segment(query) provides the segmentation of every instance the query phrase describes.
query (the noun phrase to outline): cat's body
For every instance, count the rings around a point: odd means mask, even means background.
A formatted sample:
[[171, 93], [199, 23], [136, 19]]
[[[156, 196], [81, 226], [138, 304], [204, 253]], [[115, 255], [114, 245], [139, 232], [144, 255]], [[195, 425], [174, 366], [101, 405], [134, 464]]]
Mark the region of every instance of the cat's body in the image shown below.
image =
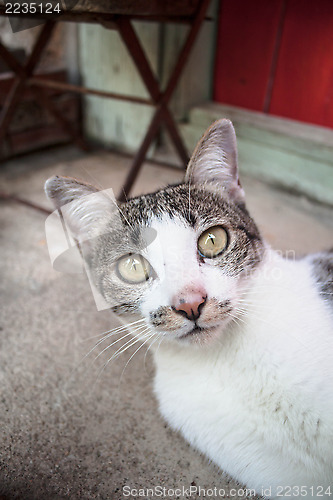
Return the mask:
[[[259, 491], [271, 491], [273, 496], [282, 492], [281, 486], [304, 486], [309, 498], [315, 498], [321, 487], [332, 485], [333, 469], [333, 415], [332, 392], [333, 382], [332, 353], [332, 321], [325, 305], [318, 295], [309, 262], [287, 262], [268, 251], [267, 260], [258, 271], [252, 291], [247, 295], [246, 302], [249, 310], [238, 323], [231, 324], [229, 331], [219, 343], [202, 349], [186, 346], [179, 348], [163, 342], [156, 353], [156, 368], [155, 391], [160, 403], [161, 412], [172, 427], [180, 430], [188, 441], [208, 456], [224, 470], [243, 483]], [[316, 331], [316, 338], [311, 334]]]
[[[55, 178], [48, 181], [46, 191], [57, 207], [72, 202], [68, 215], [68, 223], [75, 237], [82, 242], [81, 233], [95, 237], [86, 249], [92, 279], [106, 301], [119, 311], [140, 313], [148, 327], [141, 339], [150, 342], [156, 365], [155, 391], [163, 415], [173, 428], [180, 431], [188, 441], [237, 480], [271, 497], [321, 498], [333, 482], [333, 253], [323, 253], [297, 260], [285, 260], [263, 241], [255, 224], [245, 209], [243, 192], [238, 182], [234, 131], [229, 121], [220, 121], [215, 124], [201, 140], [190, 162], [185, 183], [130, 200], [121, 207], [120, 219], [115, 217], [109, 198], [101, 196], [100, 201], [89, 202], [89, 195], [97, 190], [72, 180]], [[146, 245], [147, 230], [154, 231]], [[132, 333], [139, 337], [139, 331], [135, 326]]]

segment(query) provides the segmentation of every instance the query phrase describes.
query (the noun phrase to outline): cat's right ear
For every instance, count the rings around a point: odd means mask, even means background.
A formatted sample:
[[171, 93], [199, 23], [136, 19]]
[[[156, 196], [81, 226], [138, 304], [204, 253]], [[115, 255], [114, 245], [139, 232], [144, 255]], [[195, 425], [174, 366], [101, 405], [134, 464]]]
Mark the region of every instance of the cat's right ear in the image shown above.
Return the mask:
[[212, 124], [210, 128], [205, 133], [198, 143], [190, 160], [186, 173], [185, 182], [193, 184], [206, 185], [210, 185], [219, 190], [223, 190], [227, 196], [237, 203], [243, 204], [245, 199], [245, 195], [239, 181], [237, 157], [237, 146], [235, 130], [230, 120], [225, 119], [221, 119]]
[[117, 208], [115, 201], [110, 195], [110, 190], [101, 191], [89, 184], [68, 177], [54, 176], [46, 181], [45, 186], [45, 191], [47, 196], [52, 202], [55, 208], [60, 211], [75, 239], [83, 241], [95, 236], [95, 234], [108, 219]]

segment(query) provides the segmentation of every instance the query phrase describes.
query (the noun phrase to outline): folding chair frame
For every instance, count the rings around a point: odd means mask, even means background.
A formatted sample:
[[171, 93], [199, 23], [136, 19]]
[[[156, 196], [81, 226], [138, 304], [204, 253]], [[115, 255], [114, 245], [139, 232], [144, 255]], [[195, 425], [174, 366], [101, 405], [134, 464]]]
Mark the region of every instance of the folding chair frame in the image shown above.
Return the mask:
[[[30, 55], [24, 65], [19, 64], [14, 56], [0, 43], [0, 56], [14, 73], [15, 77], [13, 83], [2, 110], [0, 118], [0, 145], [7, 136], [11, 120], [22, 95], [24, 88], [29, 85], [34, 92], [37, 102], [50, 113], [78, 147], [87, 150], [88, 146], [82, 137], [60, 113], [48, 95], [46, 89], [50, 88], [123, 100], [143, 104], [149, 104], [155, 106], [155, 111], [142, 142], [135, 156], [124, 185], [119, 195], [119, 200], [124, 201], [129, 193], [139, 173], [146, 156], [149, 147], [156, 136], [163, 123], [167, 130], [184, 166], [188, 163], [188, 154], [168, 105], [181, 75], [202, 24], [205, 18], [210, 0], [203, 0], [198, 3], [197, 12], [192, 19], [189, 32], [167, 84], [166, 89], [162, 92], [148, 61], [139, 39], [131, 23], [131, 15], [95, 16], [91, 19], [85, 17], [84, 21], [98, 22], [108, 28], [117, 29], [123, 42], [127, 48], [149, 94], [150, 99], [146, 99], [90, 89], [85, 87], [58, 82], [48, 79], [42, 79], [35, 75], [35, 71], [58, 20], [47, 20], [43, 26]], [[67, 17], [59, 20], [67, 20], [81, 22], [81, 17], [67, 15]]]

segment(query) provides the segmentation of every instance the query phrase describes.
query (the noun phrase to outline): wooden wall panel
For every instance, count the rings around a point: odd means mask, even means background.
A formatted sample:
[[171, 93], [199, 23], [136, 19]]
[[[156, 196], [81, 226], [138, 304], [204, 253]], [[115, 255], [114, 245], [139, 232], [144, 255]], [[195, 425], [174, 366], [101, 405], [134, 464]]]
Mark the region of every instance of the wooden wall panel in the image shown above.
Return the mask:
[[313, 3], [302, 0], [288, 0], [285, 21], [270, 109], [270, 113], [291, 118], [302, 121], [315, 123], [324, 126], [333, 127], [333, 0], [317, 0]]
[[281, 12], [282, 0], [257, 0], [253, 1], [235, 0], [222, 0], [220, 9], [214, 84], [214, 100], [255, 110], [262, 110], [264, 103], [279, 20]]

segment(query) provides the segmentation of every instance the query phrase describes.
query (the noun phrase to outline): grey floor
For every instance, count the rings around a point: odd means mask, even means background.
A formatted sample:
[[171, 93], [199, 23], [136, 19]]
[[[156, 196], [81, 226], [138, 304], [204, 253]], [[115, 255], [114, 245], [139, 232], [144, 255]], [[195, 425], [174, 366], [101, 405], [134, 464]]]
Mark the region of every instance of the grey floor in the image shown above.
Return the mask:
[[[243, 494], [233, 495], [230, 489], [238, 486], [226, 478], [210, 463], [187, 445], [180, 436], [170, 430], [159, 415], [152, 391], [153, 364], [150, 356], [142, 348], [130, 359], [138, 346], [131, 347], [119, 359], [103, 366], [121, 342], [95, 359], [101, 348], [91, 351], [101, 334], [119, 323], [106, 311], [97, 312], [87, 281], [83, 275], [64, 275], [53, 270], [49, 260], [44, 230], [45, 217], [43, 213], [11, 201], [1, 201], [1, 277], [0, 374], [0, 494], [6, 499], [43, 500], [67, 498], [74, 499], [122, 499], [124, 486], [138, 489], [161, 486], [171, 490], [166, 498], [203, 498], [195, 495], [171, 495], [173, 489], [197, 485], [203, 488], [225, 488], [227, 498], [244, 498]], [[282, 251], [295, 251], [297, 255], [333, 247], [333, 210], [268, 186], [248, 177], [242, 179], [248, 198], [248, 207], [271, 246]], [[105, 152], [83, 155], [70, 146], [24, 157], [7, 162], [0, 172], [1, 189], [49, 208], [43, 193], [43, 182], [53, 174], [68, 175], [84, 179], [103, 188], [112, 188], [117, 193], [130, 165], [130, 159]], [[135, 187], [134, 193], [146, 192], [181, 179], [182, 171], [146, 164]]]

